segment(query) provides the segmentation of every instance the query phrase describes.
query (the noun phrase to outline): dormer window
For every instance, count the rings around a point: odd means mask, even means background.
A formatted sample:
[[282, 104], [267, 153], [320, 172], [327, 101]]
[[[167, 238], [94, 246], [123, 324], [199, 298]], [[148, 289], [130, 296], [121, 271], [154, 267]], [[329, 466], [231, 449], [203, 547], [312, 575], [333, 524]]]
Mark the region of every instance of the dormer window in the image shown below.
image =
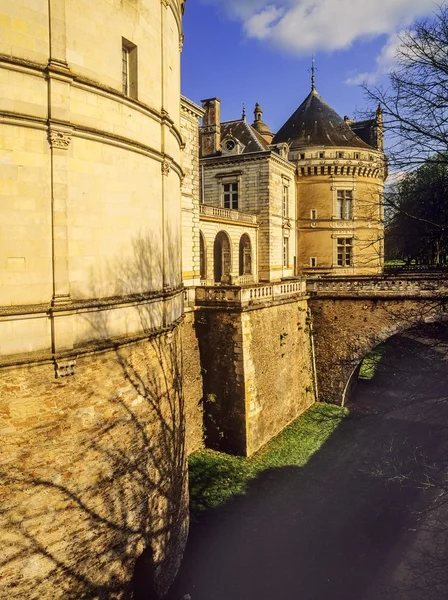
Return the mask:
[[343, 159], [344, 157], [344, 152], [337, 152], [337, 158], [339, 159]]
[[244, 148], [240, 141], [233, 137], [229, 136], [222, 139], [222, 154], [240, 154], [243, 152]]
[[300, 155], [300, 159], [303, 160], [305, 159], [305, 153], [301, 153]]

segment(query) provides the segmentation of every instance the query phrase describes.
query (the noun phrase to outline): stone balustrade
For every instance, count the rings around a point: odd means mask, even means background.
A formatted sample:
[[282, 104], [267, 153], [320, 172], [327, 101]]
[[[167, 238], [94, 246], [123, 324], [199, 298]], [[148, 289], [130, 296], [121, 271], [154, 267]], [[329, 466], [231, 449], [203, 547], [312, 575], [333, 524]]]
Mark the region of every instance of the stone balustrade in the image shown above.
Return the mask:
[[236, 210], [232, 209], [223, 208], [201, 204], [200, 207], [200, 216], [210, 217], [238, 222], [256, 224], [257, 220], [256, 215], [245, 213], [240, 212]]
[[400, 297], [404, 296], [411, 297], [419, 296], [436, 297], [448, 295], [448, 277], [439, 275], [408, 275], [402, 277], [373, 276], [337, 278], [333, 277], [311, 278], [307, 279], [307, 290], [310, 296], [328, 297], [353, 296], [372, 297]]
[[305, 279], [296, 279], [295, 281], [241, 287], [237, 286], [202, 286], [196, 288], [196, 305], [245, 306], [256, 304], [270, 303], [294, 297], [302, 298], [307, 295], [306, 283]]

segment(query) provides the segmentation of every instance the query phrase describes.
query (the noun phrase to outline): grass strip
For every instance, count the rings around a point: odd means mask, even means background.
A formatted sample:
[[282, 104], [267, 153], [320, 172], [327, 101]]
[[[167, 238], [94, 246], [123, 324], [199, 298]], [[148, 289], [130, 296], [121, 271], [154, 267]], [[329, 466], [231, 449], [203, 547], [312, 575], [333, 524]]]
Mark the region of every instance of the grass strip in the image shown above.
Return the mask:
[[377, 346], [375, 349], [368, 353], [362, 362], [360, 369], [358, 378], [365, 380], [371, 380], [374, 376], [377, 369], [385, 352], [385, 347], [381, 346]]
[[197, 518], [202, 511], [220, 507], [236, 495], [245, 494], [248, 482], [255, 478], [265, 470], [277, 467], [294, 466], [302, 467], [321, 447], [347, 414], [347, 410], [337, 406], [323, 403], [316, 403], [275, 438], [250, 458], [232, 456], [212, 450], [203, 450], [193, 453], [189, 458], [190, 506], [193, 519]]

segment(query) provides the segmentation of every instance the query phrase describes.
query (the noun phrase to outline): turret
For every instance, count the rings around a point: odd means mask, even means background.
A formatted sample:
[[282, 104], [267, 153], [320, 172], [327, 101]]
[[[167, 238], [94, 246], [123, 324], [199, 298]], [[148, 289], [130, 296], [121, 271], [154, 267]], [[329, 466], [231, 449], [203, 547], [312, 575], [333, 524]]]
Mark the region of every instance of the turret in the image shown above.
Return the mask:
[[271, 131], [268, 125], [265, 124], [262, 119], [263, 111], [261, 107], [257, 101], [255, 106], [254, 113], [254, 122], [251, 126], [270, 144], [274, 136], [274, 135]]

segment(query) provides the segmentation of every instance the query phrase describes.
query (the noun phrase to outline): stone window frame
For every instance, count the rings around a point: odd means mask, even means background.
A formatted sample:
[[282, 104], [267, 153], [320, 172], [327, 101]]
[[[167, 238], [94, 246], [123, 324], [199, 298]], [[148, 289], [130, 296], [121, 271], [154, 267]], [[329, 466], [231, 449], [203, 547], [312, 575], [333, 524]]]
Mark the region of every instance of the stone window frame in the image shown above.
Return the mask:
[[[241, 192], [242, 188], [242, 182], [241, 171], [237, 171], [239, 172], [223, 173], [217, 174], [216, 176], [218, 180], [219, 190], [219, 206], [222, 208], [241, 211], [241, 206], [242, 196]], [[224, 186], [228, 184], [237, 184], [237, 200], [238, 206], [236, 209], [231, 207], [226, 207], [224, 204], [224, 195], [225, 193]]]
[[200, 261], [199, 259], [200, 265], [200, 280], [203, 281], [207, 280], [207, 276], [208, 272], [207, 267], [207, 241], [205, 236], [201, 229], [199, 230], [200, 246]]
[[281, 214], [284, 219], [288, 219], [290, 215], [290, 195], [289, 191], [290, 185], [290, 179], [282, 174], [282, 207]]
[[[346, 222], [355, 220], [356, 198], [356, 186], [355, 182], [335, 181], [332, 186], [333, 198], [333, 204], [332, 219], [338, 221], [344, 221]], [[351, 202], [351, 215], [349, 218], [343, 217], [339, 217], [338, 204], [338, 192], [341, 191], [350, 191], [352, 195]]]
[[133, 99], [137, 99], [138, 95], [138, 55], [137, 46], [122, 36], [122, 58], [121, 62], [122, 82], [122, 93], [126, 96]]
[[282, 250], [282, 265], [284, 269], [288, 269], [289, 267], [289, 236], [285, 236], [283, 237]]
[[[354, 233], [340, 231], [340, 232], [332, 234], [333, 242], [333, 267], [337, 269], [352, 268], [355, 266], [356, 256], [356, 238]], [[339, 250], [338, 252], [339, 241], [340, 239], [351, 240], [350, 247], [351, 247], [350, 258], [350, 264], [339, 264], [338, 256]]]
[[317, 267], [317, 261], [316, 257], [310, 257], [310, 267], [313, 268]]

